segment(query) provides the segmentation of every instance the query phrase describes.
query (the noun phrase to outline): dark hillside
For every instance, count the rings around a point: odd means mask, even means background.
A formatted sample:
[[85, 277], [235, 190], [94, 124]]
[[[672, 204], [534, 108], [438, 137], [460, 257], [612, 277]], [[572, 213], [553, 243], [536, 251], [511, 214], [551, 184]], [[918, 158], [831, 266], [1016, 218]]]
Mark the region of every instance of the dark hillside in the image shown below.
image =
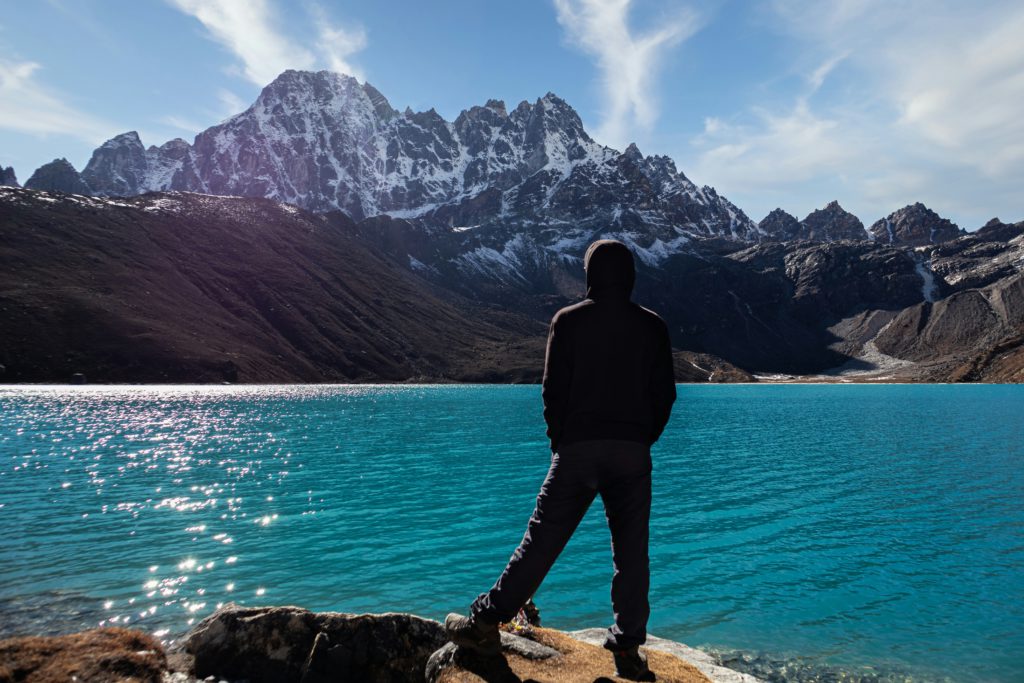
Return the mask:
[[5, 382], [67, 381], [75, 373], [83, 373], [90, 382], [315, 382], [437, 380], [478, 381], [536, 381], [543, 361], [543, 323], [462, 304], [456, 297], [438, 298], [427, 283], [339, 227], [337, 215], [330, 220], [272, 201], [185, 194], [147, 195], [130, 199], [106, 200], [5, 188], [0, 196], [0, 362]]

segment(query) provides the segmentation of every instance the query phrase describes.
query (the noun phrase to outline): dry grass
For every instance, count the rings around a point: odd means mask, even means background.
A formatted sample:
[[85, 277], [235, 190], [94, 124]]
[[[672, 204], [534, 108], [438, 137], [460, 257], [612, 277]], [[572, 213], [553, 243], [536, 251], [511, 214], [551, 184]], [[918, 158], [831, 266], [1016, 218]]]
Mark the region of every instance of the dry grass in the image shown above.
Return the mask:
[[[444, 672], [439, 679], [439, 683], [516, 683], [607, 683], [624, 680], [614, 676], [615, 669], [611, 653], [601, 647], [581, 642], [555, 630], [535, 628], [533, 639], [562, 653], [560, 657], [544, 660], [529, 660], [522, 657], [506, 653], [508, 668], [502, 672], [488, 672], [483, 675], [462, 669], [450, 669]], [[709, 679], [693, 666], [672, 655], [643, 648], [648, 658], [650, 668], [656, 673], [658, 683], [709, 683]]]
[[160, 642], [147, 634], [122, 628], [102, 628], [58, 637], [19, 637], [0, 641], [0, 683], [67, 683], [71, 681], [108, 682], [158, 683], [167, 663]]

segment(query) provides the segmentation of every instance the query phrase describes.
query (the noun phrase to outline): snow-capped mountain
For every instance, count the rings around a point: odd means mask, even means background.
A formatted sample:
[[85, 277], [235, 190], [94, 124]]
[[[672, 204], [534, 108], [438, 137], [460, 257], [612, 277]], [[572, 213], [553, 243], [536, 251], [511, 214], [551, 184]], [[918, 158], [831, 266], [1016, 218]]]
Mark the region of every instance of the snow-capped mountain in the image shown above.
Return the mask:
[[94, 194], [112, 196], [134, 195], [149, 191], [176, 190], [270, 198], [319, 212], [341, 210], [356, 220], [379, 215], [410, 220], [432, 231], [448, 231], [492, 225], [517, 226], [534, 233], [553, 227], [560, 234], [539, 240], [547, 247], [570, 250], [597, 231], [624, 236], [644, 250], [649, 260], [679, 249], [691, 238], [708, 236], [755, 241], [760, 233], [755, 223], [712, 188], [695, 186], [666, 156], [643, 156], [633, 144], [622, 153], [594, 142], [571, 106], [551, 92], [531, 104], [525, 101], [510, 111], [497, 99], [464, 111], [452, 122], [434, 112], [396, 111], [378, 90], [349, 76], [328, 72], [286, 71], [263, 90], [254, 104], [245, 111], [199, 134], [192, 145], [180, 139], [146, 149], [136, 133], [128, 132], [111, 139], [96, 150], [81, 176]]

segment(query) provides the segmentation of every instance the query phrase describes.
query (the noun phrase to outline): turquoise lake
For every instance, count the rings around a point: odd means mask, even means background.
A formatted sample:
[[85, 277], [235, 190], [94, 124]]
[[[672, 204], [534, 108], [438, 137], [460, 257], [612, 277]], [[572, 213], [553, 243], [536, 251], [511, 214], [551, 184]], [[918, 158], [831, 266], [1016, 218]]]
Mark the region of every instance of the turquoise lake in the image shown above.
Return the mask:
[[[550, 461], [537, 386], [0, 387], [0, 634], [58, 632], [104, 624], [138, 626], [171, 640], [224, 602], [300, 605], [315, 610], [358, 612], [405, 611], [441, 620], [448, 611], [461, 611], [497, 577], [521, 536]], [[923, 385], [681, 385], [671, 423], [653, 451], [651, 634], [688, 643], [904, 680], [1024, 681], [1024, 387]], [[598, 500], [535, 597], [546, 625], [564, 629], [605, 626], [610, 622], [611, 548]]]

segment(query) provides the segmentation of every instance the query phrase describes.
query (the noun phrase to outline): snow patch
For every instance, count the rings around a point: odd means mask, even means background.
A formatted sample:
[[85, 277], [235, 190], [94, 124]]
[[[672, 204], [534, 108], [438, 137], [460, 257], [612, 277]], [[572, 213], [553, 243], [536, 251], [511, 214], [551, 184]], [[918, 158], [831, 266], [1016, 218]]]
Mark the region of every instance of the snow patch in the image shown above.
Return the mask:
[[915, 270], [922, 279], [922, 295], [925, 302], [932, 302], [936, 301], [936, 295], [938, 288], [935, 282], [934, 275], [922, 260], [915, 260]]

